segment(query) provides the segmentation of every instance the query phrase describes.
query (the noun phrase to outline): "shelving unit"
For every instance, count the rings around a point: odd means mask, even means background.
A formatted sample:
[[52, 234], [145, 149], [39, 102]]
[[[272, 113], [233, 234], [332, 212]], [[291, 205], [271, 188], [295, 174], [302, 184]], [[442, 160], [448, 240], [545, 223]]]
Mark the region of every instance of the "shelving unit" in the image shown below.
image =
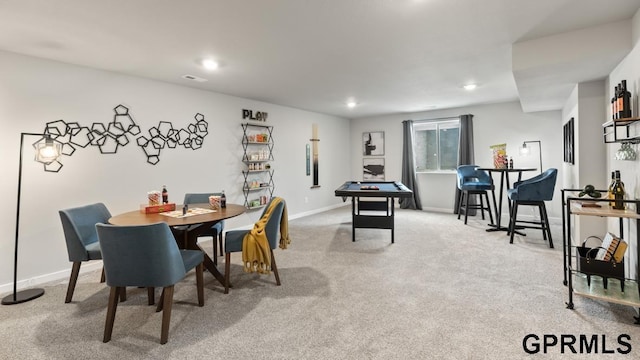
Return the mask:
[[[640, 249], [637, 245], [637, 230], [634, 238], [624, 236], [624, 221], [636, 220], [636, 230], [640, 224], [640, 200], [622, 200], [626, 204], [627, 210], [617, 210], [609, 207], [609, 200], [605, 198], [596, 199], [575, 197], [575, 193], [582, 191], [582, 189], [562, 189], [563, 211], [563, 243], [564, 265], [564, 285], [568, 286], [568, 300], [566, 304], [568, 309], [574, 309], [573, 294], [589, 298], [635, 307], [640, 315], [640, 288], [638, 284], [639, 275], [637, 270], [634, 270], [634, 278], [629, 278], [632, 269], [626, 269], [624, 281], [624, 291], [621, 290], [620, 281], [613, 278], [608, 278], [608, 285], [606, 289], [602, 277], [595, 275], [591, 275], [590, 285], [587, 279], [587, 275], [577, 270], [573, 263], [577, 264], [578, 260], [575, 255], [577, 246], [572, 242], [571, 225], [572, 216], [593, 216], [615, 218], [619, 218], [619, 237], [629, 243], [629, 249], [636, 249], [636, 259], [640, 259]], [[584, 207], [579, 204], [583, 202], [598, 203], [602, 207]], [[640, 316], [634, 317], [636, 324], [640, 324]], [[629, 256], [627, 252], [625, 257], [627, 265]], [[597, 190], [605, 194], [607, 190]]]
[[[242, 124], [243, 134], [242, 140], [243, 154], [242, 160], [246, 168], [242, 172], [244, 181], [242, 190], [244, 195], [244, 204], [246, 208], [250, 210], [263, 208], [272, 196], [275, 186], [273, 179], [274, 170], [271, 166], [270, 162], [274, 160], [273, 155], [273, 126], [247, 123]], [[268, 193], [268, 197], [264, 194]]]
[[[605, 143], [633, 143], [635, 144], [640, 143], [640, 136], [632, 136], [630, 130], [630, 126], [640, 121], [640, 117], [632, 117], [630, 118], [626, 118], [618, 119], [606, 122], [602, 125], [603, 129], [603, 138]], [[624, 131], [624, 135], [619, 136], [618, 131], [619, 129]]]

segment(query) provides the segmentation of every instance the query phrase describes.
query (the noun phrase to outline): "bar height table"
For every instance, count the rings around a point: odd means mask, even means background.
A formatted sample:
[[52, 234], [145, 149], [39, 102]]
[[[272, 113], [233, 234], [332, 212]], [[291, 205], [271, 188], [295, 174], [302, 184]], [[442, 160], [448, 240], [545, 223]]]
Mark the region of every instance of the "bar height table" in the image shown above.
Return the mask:
[[[503, 196], [511, 186], [509, 175], [511, 173], [518, 173], [517, 181], [521, 181], [522, 172], [529, 171], [534, 171], [538, 169], [534, 168], [495, 168], [488, 167], [484, 168], [479, 168], [478, 170], [488, 171], [493, 178], [493, 173], [500, 173], [500, 179], [499, 200], [497, 208], [495, 209], [496, 213], [496, 224], [489, 224], [490, 228], [485, 230], [489, 232], [498, 231], [508, 231], [509, 227], [501, 226], [501, 218], [502, 210]], [[509, 202], [509, 213], [511, 216], [511, 206]], [[504, 186], [506, 181], [506, 187]], [[525, 235], [520, 233], [518, 234]]]

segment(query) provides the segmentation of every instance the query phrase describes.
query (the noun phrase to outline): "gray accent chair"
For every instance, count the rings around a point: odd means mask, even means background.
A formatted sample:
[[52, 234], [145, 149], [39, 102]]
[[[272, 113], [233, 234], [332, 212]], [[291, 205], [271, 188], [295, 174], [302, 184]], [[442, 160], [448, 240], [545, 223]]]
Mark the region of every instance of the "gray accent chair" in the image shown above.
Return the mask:
[[[96, 203], [90, 205], [62, 210], [59, 211], [67, 247], [69, 261], [73, 263], [72, 269], [65, 300], [65, 304], [71, 302], [76, 284], [80, 268], [82, 262], [93, 260], [102, 260], [101, 250], [95, 227], [96, 223], [106, 223], [111, 216], [111, 214], [103, 203]], [[104, 282], [104, 273], [103, 271], [101, 282]], [[123, 301], [125, 296], [123, 292]]]
[[[507, 191], [508, 197], [512, 204], [512, 208], [509, 227], [510, 243], [513, 243], [514, 231], [520, 228], [529, 228], [542, 230], [544, 240], [549, 240], [549, 248], [554, 248], [550, 230], [549, 221], [545, 205], [545, 201], [552, 201], [557, 177], [557, 169], [551, 168], [541, 174], [529, 179], [514, 183], [513, 188]], [[518, 207], [521, 205], [538, 206], [540, 215], [540, 221], [533, 221], [517, 220]]]
[[[214, 254], [213, 261], [217, 266], [217, 261], [218, 253], [221, 257], [223, 253], [223, 241], [224, 221], [220, 221], [212, 226], [211, 229], [203, 233], [201, 236], [211, 236], [213, 239], [213, 250]], [[183, 204], [209, 203], [209, 196], [215, 195], [219, 196], [223, 193], [186, 193], [185, 195]], [[217, 251], [215, 242], [217, 236], [218, 240], [219, 246], [219, 252]]]
[[[280, 224], [283, 214], [285, 203], [284, 199], [281, 202], [277, 204], [266, 224], [265, 232], [270, 245], [271, 254], [271, 266], [275, 276], [277, 285], [280, 286], [281, 284], [273, 251], [275, 249], [279, 246], [279, 240]], [[228, 294], [230, 283], [230, 254], [233, 252], [242, 252], [244, 236], [251, 230], [232, 230], [225, 233], [225, 289], [224, 293]], [[265, 214], [270, 205], [273, 200], [273, 197], [262, 212], [261, 217]]]
[[203, 273], [203, 253], [198, 250], [179, 250], [168, 224], [162, 222], [148, 225], [132, 226], [118, 226], [103, 224], [96, 224], [97, 232], [102, 252], [107, 285], [111, 287], [106, 318], [103, 342], [108, 342], [111, 338], [117, 307], [119, 294], [128, 286], [152, 288], [159, 287], [163, 288], [161, 298], [155, 311], [163, 311], [160, 343], [165, 344], [168, 340], [168, 335], [175, 284], [185, 278], [188, 271], [195, 268], [197, 285], [198, 303], [200, 307], [204, 306]]

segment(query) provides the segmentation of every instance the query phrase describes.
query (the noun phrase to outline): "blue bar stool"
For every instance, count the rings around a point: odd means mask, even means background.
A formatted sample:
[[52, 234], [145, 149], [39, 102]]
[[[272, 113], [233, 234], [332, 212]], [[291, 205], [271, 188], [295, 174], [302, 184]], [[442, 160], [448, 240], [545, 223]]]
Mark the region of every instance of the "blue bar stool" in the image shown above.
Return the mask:
[[[467, 224], [469, 210], [480, 210], [483, 221], [485, 218], [484, 211], [487, 210], [492, 224], [493, 218], [491, 210], [487, 191], [492, 191], [495, 207], [495, 201], [494, 186], [491, 177], [486, 171], [478, 170], [479, 166], [475, 165], [461, 165], [457, 167], [457, 186], [461, 193], [457, 206], [458, 220], [464, 208], [465, 219], [464, 217], [464, 224]], [[479, 204], [474, 201], [469, 202], [472, 195], [478, 195], [479, 199]], [[484, 200], [486, 200], [486, 207], [484, 201]]]

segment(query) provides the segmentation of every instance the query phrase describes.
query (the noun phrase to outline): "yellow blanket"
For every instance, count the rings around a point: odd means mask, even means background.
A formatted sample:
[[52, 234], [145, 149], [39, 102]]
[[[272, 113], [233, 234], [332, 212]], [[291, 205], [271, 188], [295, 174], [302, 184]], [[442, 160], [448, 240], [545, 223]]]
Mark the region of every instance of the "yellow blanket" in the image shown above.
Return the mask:
[[[243, 240], [243, 246], [242, 255], [245, 272], [255, 272], [263, 274], [270, 274], [271, 270], [271, 250], [269, 242], [267, 238], [265, 228], [275, 208], [283, 199], [279, 197], [274, 197], [269, 206], [259, 221], [255, 223], [253, 229], [246, 234]], [[280, 242], [279, 247], [285, 250], [290, 243], [288, 232], [288, 214], [285, 202], [283, 212], [280, 224]]]

